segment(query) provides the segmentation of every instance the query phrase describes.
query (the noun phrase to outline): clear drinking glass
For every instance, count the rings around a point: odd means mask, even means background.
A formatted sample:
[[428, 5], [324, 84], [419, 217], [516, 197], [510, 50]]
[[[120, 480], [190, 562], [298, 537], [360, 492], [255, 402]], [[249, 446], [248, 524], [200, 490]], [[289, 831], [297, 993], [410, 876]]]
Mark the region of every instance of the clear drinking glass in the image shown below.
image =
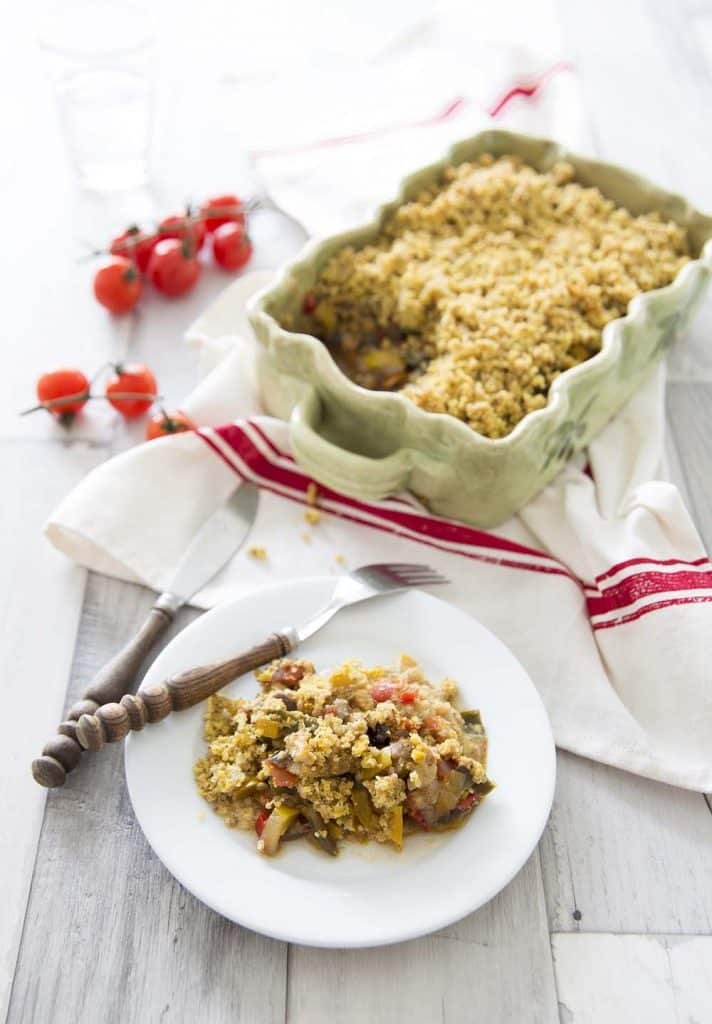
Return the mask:
[[46, 56], [57, 99], [59, 112], [69, 153], [83, 188], [100, 191], [136, 188], [147, 184], [149, 175], [149, 154], [154, 86], [153, 73], [155, 38], [150, 20], [144, 12], [135, 7], [115, 1], [109, 3], [96, 0], [91, 3], [60, 4], [55, 13], [45, 16], [40, 25], [39, 42]]

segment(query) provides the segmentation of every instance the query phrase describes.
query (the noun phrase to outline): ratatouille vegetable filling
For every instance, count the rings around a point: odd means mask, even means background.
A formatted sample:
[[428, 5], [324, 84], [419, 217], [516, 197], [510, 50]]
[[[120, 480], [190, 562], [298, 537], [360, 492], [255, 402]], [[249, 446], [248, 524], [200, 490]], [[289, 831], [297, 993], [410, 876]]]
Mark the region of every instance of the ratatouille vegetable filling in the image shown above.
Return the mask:
[[435, 832], [457, 828], [494, 787], [486, 774], [487, 740], [479, 712], [455, 708], [456, 683], [447, 678], [438, 686], [427, 681], [413, 658], [403, 654], [397, 667], [367, 668], [355, 661], [346, 662], [330, 674], [317, 674], [310, 661], [279, 659], [257, 673], [262, 691], [253, 699], [231, 699], [217, 694], [208, 701], [203, 727], [209, 751], [193, 766], [199, 791], [230, 827], [256, 830], [258, 851], [274, 856], [282, 842], [304, 837], [333, 856], [341, 839], [390, 843], [400, 849], [407, 834], [420, 831]]

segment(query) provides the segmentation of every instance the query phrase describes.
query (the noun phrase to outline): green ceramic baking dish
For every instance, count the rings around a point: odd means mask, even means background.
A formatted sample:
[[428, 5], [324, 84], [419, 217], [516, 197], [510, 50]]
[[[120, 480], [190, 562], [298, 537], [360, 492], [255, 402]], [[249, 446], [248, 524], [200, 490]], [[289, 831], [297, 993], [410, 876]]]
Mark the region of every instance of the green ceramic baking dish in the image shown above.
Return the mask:
[[[260, 380], [264, 403], [271, 414], [290, 420], [294, 456], [317, 481], [353, 497], [375, 500], [409, 488], [435, 512], [485, 527], [497, 525], [515, 513], [551, 479], [571, 455], [584, 446], [624, 404], [683, 331], [712, 274], [712, 218], [699, 213], [683, 199], [624, 169], [575, 155], [553, 141], [491, 129], [453, 146], [443, 159], [406, 178], [396, 199], [383, 206], [369, 225], [308, 243], [297, 259], [285, 265], [272, 284], [252, 299], [249, 316], [261, 345]], [[488, 439], [449, 415], [425, 412], [399, 393], [369, 391], [354, 384], [338, 368], [326, 347], [312, 335], [292, 332], [280, 326], [285, 313], [296, 314], [325, 261], [344, 245], [362, 246], [372, 239], [392, 210], [438, 178], [445, 165], [471, 160], [483, 152], [518, 155], [540, 170], [564, 158], [573, 164], [578, 181], [595, 187], [634, 214], [656, 210], [686, 228], [694, 258], [669, 286], [635, 297], [627, 314], [605, 326], [600, 353], [563, 373], [551, 386], [547, 407], [528, 414], [505, 439]]]

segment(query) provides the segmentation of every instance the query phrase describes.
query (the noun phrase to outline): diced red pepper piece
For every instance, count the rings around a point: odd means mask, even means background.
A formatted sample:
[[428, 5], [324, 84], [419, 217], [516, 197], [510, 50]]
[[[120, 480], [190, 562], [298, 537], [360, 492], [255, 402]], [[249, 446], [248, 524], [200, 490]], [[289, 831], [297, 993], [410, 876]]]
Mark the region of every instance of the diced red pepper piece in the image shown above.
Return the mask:
[[410, 807], [407, 812], [409, 817], [412, 819], [426, 832], [430, 831], [430, 826], [422, 811], [414, 807]]
[[456, 806], [457, 810], [464, 813], [472, 809], [480, 800], [481, 796], [479, 793], [473, 792], [461, 799]]
[[309, 291], [304, 294], [302, 309], [304, 313], [308, 315], [314, 312], [317, 304], [316, 299], [313, 292]]
[[267, 820], [269, 817], [271, 812], [265, 808], [257, 817], [255, 821], [255, 830], [258, 836], [261, 837], [264, 828]]
[[413, 704], [416, 700], [418, 698], [419, 692], [417, 688], [405, 688], [400, 695], [400, 703], [406, 705]]

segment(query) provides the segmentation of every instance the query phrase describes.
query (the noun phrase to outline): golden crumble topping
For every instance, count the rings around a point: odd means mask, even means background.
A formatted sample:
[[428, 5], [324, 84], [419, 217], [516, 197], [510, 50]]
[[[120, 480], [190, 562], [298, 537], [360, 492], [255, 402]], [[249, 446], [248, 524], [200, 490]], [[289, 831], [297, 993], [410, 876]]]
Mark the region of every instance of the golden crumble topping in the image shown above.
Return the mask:
[[477, 161], [446, 169], [441, 183], [398, 208], [374, 242], [360, 249], [344, 248], [327, 262], [303, 306], [305, 328], [326, 343], [343, 371], [362, 387], [400, 391], [425, 410], [453, 415], [487, 438], [505, 437], [527, 413], [546, 405], [550, 385], [561, 372], [591, 357], [600, 350], [602, 329], [610, 320], [624, 315], [633, 296], [669, 284], [689, 257], [685, 229], [653, 212], [635, 216], [603, 196], [599, 190], [575, 182], [573, 167], [564, 161], [541, 173], [514, 157], [481, 156]]

